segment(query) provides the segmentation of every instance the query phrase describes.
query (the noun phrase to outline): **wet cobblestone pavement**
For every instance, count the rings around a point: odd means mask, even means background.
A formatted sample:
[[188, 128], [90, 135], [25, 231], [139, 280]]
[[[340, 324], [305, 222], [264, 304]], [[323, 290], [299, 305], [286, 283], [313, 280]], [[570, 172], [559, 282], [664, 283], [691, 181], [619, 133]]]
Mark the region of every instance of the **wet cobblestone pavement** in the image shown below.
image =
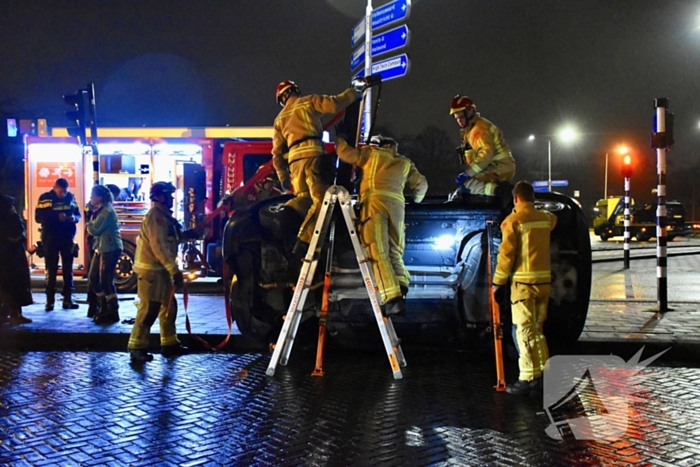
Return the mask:
[[159, 357], [140, 369], [130, 366], [125, 353], [73, 352], [0, 353], [0, 464], [13, 466], [130, 465], [475, 465], [542, 466], [565, 465], [647, 465], [688, 466], [700, 464], [700, 401], [699, 394], [700, 369], [681, 366], [655, 366], [643, 371], [646, 378], [638, 399], [628, 409], [629, 423], [625, 435], [617, 441], [579, 441], [568, 435], [562, 442], [548, 437], [544, 429], [550, 424], [539, 397], [522, 399], [493, 391], [492, 358], [488, 352], [408, 354], [409, 366], [402, 381], [393, 381], [385, 357], [380, 353], [335, 351], [327, 355], [324, 379], [312, 378], [313, 354], [293, 354], [289, 367], [280, 367], [274, 379], [264, 376], [269, 357], [261, 354], [196, 354], [169, 360]]

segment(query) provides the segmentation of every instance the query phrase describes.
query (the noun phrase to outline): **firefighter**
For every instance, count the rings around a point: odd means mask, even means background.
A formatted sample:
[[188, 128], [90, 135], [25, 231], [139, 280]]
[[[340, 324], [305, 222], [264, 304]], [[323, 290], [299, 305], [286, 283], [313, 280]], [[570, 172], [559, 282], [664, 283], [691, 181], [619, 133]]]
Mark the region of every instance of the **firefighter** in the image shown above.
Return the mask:
[[88, 283], [89, 289], [100, 303], [99, 311], [93, 315], [94, 322], [100, 324], [108, 324], [119, 322], [119, 308], [117, 295], [114, 283], [115, 269], [123, 250], [123, 244], [119, 227], [119, 222], [117, 214], [113, 206], [113, 194], [106, 186], [96, 185], [92, 189], [90, 203], [92, 219], [88, 222], [86, 227], [88, 232], [93, 238], [94, 251], [91, 260], [88, 276]]
[[404, 189], [408, 188], [411, 193], [413, 201], [420, 203], [423, 199], [428, 188], [427, 180], [416, 168], [412, 161], [397, 152], [398, 146], [395, 140], [380, 135], [372, 137], [371, 145], [356, 149], [346, 143], [343, 125], [338, 125], [336, 133], [337, 140], [336, 150], [340, 159], [362, 169], [363, 176], [360, 185], [361, 219], [360, 238], [368, 252], [373, 267], [374, 277], [385, 305], [385, 315], [402, 314], [405, 310], [404, 297], [408, 291], [410, 276], [403, 263], [403, 254], [405, 246], [405, 227], [404, 222], [405, 208]]
[[541, 379], [544, 368], [549, 356], [546, 340], [543, 334], [543, 324], [546, 319], [551, 284], [550, 257], [550, 232], [554, 229], [557, 220], [556, 216], [546, 211], [537, 210], [534, 205], [534, 187], [526, 182], [518, 182], [513, 189], [514, 207], [513, 212], [501, 223], [502, 242], [499, 248], [496, 270], [493, 281], [493, 294], [500, 303], [504, 299], [506, 283], [511, 280], [511, 290], [510, 297], [513, 323], [519, 357], [519, 380], [513, 385], [508, 386], [507, 393], [521, 395], [537, 393], [541, 388]]
[[37, 223], [41, 224], [41, 240], [46, 263], [46, 300], [45, 311], [53, 311], [54, 308], [59, 255], [62, 267], [63, 287], [62, 292], [63, 298], [62, 309], [78, 309], [79, 305], [72, 300], [72, 293], [74, 289], [73, 274], [73, 258], [77, 251], [77, 245], [73, 243], [76, 232], [76, 225], [81, 219], [80, 210], [72, 193], [68, 192], [69, 184], [65, 178], [58, 178], [52, 190], [43, 194], [39, 198], [35, 211], [35, 218]]
[[497, 185], [501, 182], [509, 182], [515, 174], [515, 162], [500, 130], [490, 121], [482, 117], [476, 111], [476, 106], [470, 98], [457, 94], [452, 100], [449, 115], [453, 115], [460, 128], [462, 145], [458, 150], [461, 163], [466, 166], [465, 170], [456, 177], [455, 182], [459, 187], [456, 193], [495, 196]]
[[296, 196], [285, 204], [301, 216], [305, 216], [298, 234], [298, 239], [293, 249], [293, 256], [299, 257], [306, 253], [315, 225], [318, 207], [332, 182], [334, 170], [331, 157], [325, 154], [322, 139], [322, 129], [321, 116], [328, 114], [336, 114], [357, 100], [367, 85], [363, 79], [358, 79], [353, 82], [353, 86], [336, 96], [309, 95], [301, 97], [299, 88], [294, 82], [287, 80], [280, 83], [276, 90], [276, 99], [282, 110], [274, 121], [273, 147], [272, 151], [273, 163], [283, 190], [288, 191], [293, 187]]
[[174, 297], [174, 288], [183, 285], [183, 275], [176, 262], [178, 244], [197, 239], [198, 233], [194, 230], [182, 231], [181, 226], [172, 215], [174, 186], [168, 182], [157, 182], [152, 185], [150, 192], [152, 206], [142, 222], [135, 256], [134, 269], [138, 278], [137, 290], [139, 302], [135, 323], [129, 339], [128, 345], [131, 361], [138, 363], [152, 360], [153, 356], [147, 352], [150, 329], [158, 318], [160, 325], [161, 354], [167, 357], [187, 353], [188, 349], [180, 343], [176, 334], [175, 323], [177, 312], [177, 303]]

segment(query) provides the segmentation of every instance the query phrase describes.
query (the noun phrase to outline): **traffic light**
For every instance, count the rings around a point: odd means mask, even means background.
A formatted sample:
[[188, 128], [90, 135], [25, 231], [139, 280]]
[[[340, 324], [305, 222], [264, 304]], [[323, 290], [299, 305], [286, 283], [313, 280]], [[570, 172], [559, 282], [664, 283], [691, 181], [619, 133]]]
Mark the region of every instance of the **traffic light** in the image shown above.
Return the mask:
[[66, 95], [63, 96], [64, 102], [72, 108], [65, 112], [67, 119], [74, 125], [67, 128], [68, 134], [79, 139], [79, 144], [84, 145], [86, 144], [86, 126], [89, 122], [88, 108], [89, 106], [87, 90], [81, 89], [74, 94]]
[[621, 170], [623, 178], [629, 178], [632, 176], [632, 172], [631, 157], [629, 154], [625, 154], [623, 159], [622, 170]]

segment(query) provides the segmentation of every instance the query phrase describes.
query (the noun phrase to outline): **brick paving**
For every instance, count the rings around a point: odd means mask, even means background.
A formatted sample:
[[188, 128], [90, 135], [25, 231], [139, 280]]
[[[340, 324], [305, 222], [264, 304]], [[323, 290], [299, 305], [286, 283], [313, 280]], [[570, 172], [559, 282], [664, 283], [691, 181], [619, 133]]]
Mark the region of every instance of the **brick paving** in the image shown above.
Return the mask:
[[[409, 364], [403, 380], [393, 381], [385, 357], [379, 353], [330, 353], [326, 359], [324, 379], [310, 378], [314, 354], [294, 352], [289, 366], [280, 368], [273, 379], [264, 375], [269, 356], [260, 354], [196, 354], [173, 359], [157, 358], [143, 367], [131, 367], [122, 354], [98, 352], [1, 352], [0, 357], [0, 466], [121, 466], [356, 465], [563, 466], [573, 465], [688, 466], [700, 464], [699, 395], [700, 369], [683, 366], [647, 368], [643, 373], [646, 378], [636, 399], [616, 420], [628, 419], [622, 438], [596, 441], [577, 440], [567, 431], [563, 440], [552, 439], [544, 433], [550, 422], [540, 398], [518, 398], [493, 391], [494, 376], [488, 353], [407, 354]], [[593, 415], [607, 410], [588, 388], [565, 413]], [[507, 371], [512, 379], [516, 369], [508, 362]]]

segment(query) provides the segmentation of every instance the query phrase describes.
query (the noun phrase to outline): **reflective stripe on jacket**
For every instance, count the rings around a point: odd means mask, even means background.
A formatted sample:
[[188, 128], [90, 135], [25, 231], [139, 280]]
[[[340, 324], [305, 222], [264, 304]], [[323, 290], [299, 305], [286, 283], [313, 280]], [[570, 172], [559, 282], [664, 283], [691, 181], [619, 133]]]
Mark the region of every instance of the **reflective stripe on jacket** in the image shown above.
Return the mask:
[[397, 199], [404, 203], [404, 189], [407, 188], [411, 193], [414, 201], [421, 202], [426, 194], [428, 187], [427, 179], [419, 172], [411, 160], [399, 154], [392, 148], [381, 148], [374, 146], [364, 146], [359, 149], [349, 146], [344, 139], [338, 138], [336, 149], [339, 158], [345, 162], [359, 167], [363, 170], [360, 188], [361, 200], [373, 195], [379, 195]]
[[[44, 193], [40, 196], [35, 209], [35, 218], [37, 223], [41, 224], [41, 237], [44, 242], [53, 240], [62, 241], [72, 241], [76, 233], [76, 224], [81, 220], [81, 214], [74, 196], [71, 192], [67, 192], [63, 198], [58, 198], [53, 190]], [[68, 221], [60, 221], [58, 215], [62, 213], [68, 216], [74, 215], [74, 222]]]
[[135, 256], [134, 269], [138, 274], [156, 270], [167, 270], [169, 274], [173, 275], [179, 271], [176, 261], [177, 249], [179, 242], [180, 228], [178, 222], [172, 216], [169, 210], [159, 203], [154, 203], [145, 217], [141, 226]]
[[525, 284], [547, 284], [551, 282], [550, 257], [550, 233], [556, 225], [557, 220], [556, 216], [546, 211], [536, 210], [533, 202], [523, 202], [501, 223], [502, 241], [499, 250], [496, 270], [493, 281], [494, 285], [505, 285], [511, 276], [514, 283], [519, 282]]
[[272, 150], [273, 164], [281, 181], [289, 180], [289, 173], [288, 164], [296, 160], [313, 157], [325, 153], [321, 139], [323, 132], [321, 117], [327, 114], [336, 114], [358, 99], [358, 93], [353, 88], [349, 88], [342, 93], [336, 96], [311, 95], [302, 97], [290, 96], [282, 110], [274, 121], [273, 146]]
[[512, 179], [515, 173], [515, 161], [500, 130], [490, 121], [481, 117], [477, 114], [470, 123], [468, 127], [461, 130], [462, 139], [465, 146], [469, 145], [472, 149], [465, 151], [465, 162], [467, 166], [465, 173], [478, 180], [489, 181], [508, 181]]

